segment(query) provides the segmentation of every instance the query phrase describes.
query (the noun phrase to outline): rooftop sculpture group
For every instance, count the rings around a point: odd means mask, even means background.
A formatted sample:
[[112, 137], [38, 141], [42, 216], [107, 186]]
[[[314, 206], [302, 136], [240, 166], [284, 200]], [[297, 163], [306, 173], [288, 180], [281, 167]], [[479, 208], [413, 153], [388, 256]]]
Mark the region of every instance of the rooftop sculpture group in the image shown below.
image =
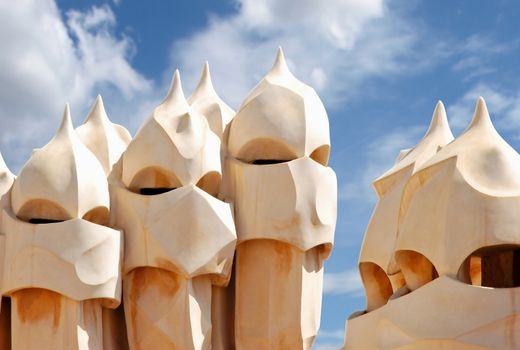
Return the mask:
[[520, 279], [520, 155], [502, 139], [493, 126], [484, 100], [479, 97], [472, 121], [464, 132], [454, 140], [450, 130], [443, 104], [438, 102], [429, 128], [422, 140], [413, 148], [400, 153], [394, 166], [373, 183], [379, 199], [367, 228], [359, 259], [359, 269], [365, 289], [367, 305], [365, 311], [353, 314], [347, 322], [345, 349], [518, 349], [520, 345]]
[[327, 167], [330, 145], [327, 114], [315, 91], [295, 78], [290, 72], [280, 49], [274, 67], [249, 95], [236, 113], [219, 98], [212, 87], [207, 64], [195, 93], [185, 100], [178, 70], [174, 74], [170, 90], [163, 102], [154, 109], [133, 139], [125, 128], [109, 122], [101, 97], [97, 98], [84, 124], [74, 130], [67, 105], [59, 131], [48, 144], [35, 150], [16, 178], [1, 161], [0, 287], [3, 297], [0, 312], [0, 349], [310, 349], [319, 328], [324, 261], [331, 253], [336, 217], [336, 180], [334, 172]]

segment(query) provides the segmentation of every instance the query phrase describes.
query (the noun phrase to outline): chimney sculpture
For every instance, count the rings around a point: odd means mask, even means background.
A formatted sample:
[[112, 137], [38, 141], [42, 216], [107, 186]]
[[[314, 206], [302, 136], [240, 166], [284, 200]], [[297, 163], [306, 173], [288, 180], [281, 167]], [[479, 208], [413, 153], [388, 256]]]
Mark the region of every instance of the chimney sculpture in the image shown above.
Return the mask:
[[111, 187], [115, 208], [114, 217], [115, 224], [125, 230], [125, 258], [123, 274], [123, 289], [125, 313], [130, 349], [211, 349], [211, 302], [213, 285], [226, 285], [230, 276], [236, 238], [231, 206], [216, 197], [221, 189], [220, 138], [212, 132], [205, 117], [189, 107], [183, 94], [178, 70], [176, 70], [169, 93], [162, 103], [156, 107], [129, 145], [110, 177]]
[[[114, 165], [120, 158], [122, 154], [126, 149], [131, 139], [129, 132], [122, 126], [111, 122], [105, 110], [102, 98], [98, 95], [84, 123], [77, 128], [76, 132], [81, 140], [94, 154], [102, 165], [106, 176], [108, 177]], [[102, 312], [103, 324], [103, 350], [121, 350], [128, 349], [128, 345], [123, 303], [122, 303], [115, 309], [103, 308]], [[120, 249], [123, 250], [123, 244]]]
[[405, 185], [414, 171], [425, 162], [437, 153], [438, 149], [444, 146], [454, 139], [449, 127], [445, 110], [443, 104], [439, 101], [436, 107], [428, 130], [421, 141], [412, 149], [403, 151], [395, 165], [373, 183], [379, 199], [367, 228], [359, 259], [359, 269], [365, 289], [367, 305], [367, 311], [372, 311], [386, 304], [391, 295], [399, 290], [405, 283], [401, 271], [391, 275], [387, 275], [386, 271], [393, 262], [393, 251], [397, 235], [399, 210], [402, 193]]
[[[11, 349], [11, 304], [9, 298], [0, 296], [1, 301], [0, 308], [0, 350], [6, 350]], [[2, 211], [10, 205], [10, 189], [15, 178], [6, 165], [1, 154], [0, 155], [0, 210]], [[0, 288], [2, 285], [3, 266], [5, 250], [5, 234], [4, 226], [2, 222], [2, 215], [0, 215]]]
[[[516, 301], [520, 296], [520, 175], [520, 155], [502, 139], [492, 124], [484, 100], [479, 98], [473, 119], [467, 129], [457, 138], [443, 147], [427, 160], [417, 164], [404, 187], [397, 214], [397, 234], [393, 251], [394, 263], [387, 267], [387, 274], [402, 273], [409, 293], [402, 291], [393, 295], [386, 305], [365, 314], [358, 314], [347, 321], [347, 336], [343, 349], [517, 349], [520, 342], [519, 322], [520, 306]], [[367, 239], [364, 244], [380, 244]]]
[[73, 130], [68, 106], [66, 106], [61, 125], [53, 139], [41, 149], [36, 150], [22, 169], [12, 187], [10, 204], [2, 212], [2, 223], [5, 234], [5, 255], [2, 294], [11, 296], [12, 306], [12, 349], [102, 349], [102, 306], [114, 308], [120, 303], [121, 285], [119, 276], [121, 241], [121, 232], [107, 227], [110, 206], [107, 181], [101, 165], [95, 157], [81, 142]]
[[[204, 65], [199, 83], [192, 95], [187, 99], [192, 109], [205, 116], [212, 131], [222, 140], [225, 129], [236, 113], [220, 98], [214, 89], [211, 79], [209, 68], [207, 61]], [[213, 285], [212, 292], [211, 312], [212, 320], [212, 350], [226, 350], [234, 348], [234, 285], [233, 280], [230, 275], [231, 281], [226, 285]], [[221, 146], [221, 160], [223, 160], [223, 150]]]
[[230, 125], [227, 139], [226, 180], [226, 195], [234, 201], [238, 240], [237, 244], [235, 281], [236, 285], [235, 320], [235, 340], [237, 349], [309, 349], [312, 345], [320, 324], [323, 269], [323, 262], [331, 253], [336, 217], [336, 178], [334, 172], [327, 167], [330, 144], [327, 113], [315, 91], [295, 78], [288, 69], [280, 48], [276, 60], [271, 70], [246, 98]]

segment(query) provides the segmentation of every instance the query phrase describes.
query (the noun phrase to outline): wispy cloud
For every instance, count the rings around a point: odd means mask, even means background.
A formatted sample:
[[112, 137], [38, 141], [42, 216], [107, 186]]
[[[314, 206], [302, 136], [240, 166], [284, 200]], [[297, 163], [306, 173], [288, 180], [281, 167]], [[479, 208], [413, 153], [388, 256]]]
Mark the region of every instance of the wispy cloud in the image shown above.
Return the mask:
[[520, 44], [519, 40], [504, 42], [498, 41], [490, 36], [480, 35], [472, 35], [461, 42], [452, 44], [453, 50], [453, 59], [452, 70], [465, 73], [465, 79], [468, 80], [486, 75], [496, 71], [496, 65], [490, 63], [497, 57], [508, 53], [518, 48]]
[[86, 102], [92, 99], [100, 88], [112, 91], [123, 101], [129, 101], [138, 94], [144, 94], [150, 90], [151, 82], [135, 70], [129, 61], [135, 49], [133, 42], [128, 37], [115, 35], [114, 30], [117, 21], [109, 6], [93, 7], [84, 12], [70, 11], [63, 17], [53, 0], [30, 0], [17, 2], [0, 2], [0, 92], [0, 116], [2, 123], [0, 130], [0, 146], [9, 164], [17, 169], [35, 147], [41, 147], [50, 137], [57, 126], [65, 102], [70, 102], [74, 110], [75, 106], [86, 107]]
[[353, 176], [351, 180], [346, 182], [339, 190], [339, 198], [342, 200], [354, 200], [371, 203], [376, 200], [376, 196], [372, 189], [372, 182], [380, 176], [393, 165], [401, 150], [414, 147], [420, 139], [421, 135], [427, 131], [427, 125], [422, 126], [412, 126], [405, 128], [398, 128], [389, 131], [383, 136], [369, 143], [363, 151], [363, 158], [365, 162], [362, 167], [363, 171]]
[[465, 128], [469, 123], [473, 115], [476, 101], [479, 96], [483, 96], [486, 101], [491, 115], [496, 126], [502, 130], [513, 133], [516, 138], [520, 135], [520, 98], [520, 90], [511, 91], [493, 87], [483, 83], [479, 83], [470, 89], [454, 103], [447, 107], [447, 112], [451, 127], [455, 132], [459, 132]]
[[340, 272], [325, 272], [323, 292], [326, 294], [336, 294], [363, 295], [363, 287], [359, 273], [356, 267], [352, 269]]
[[219, 93], [234, 106], [238, 106], [247, 93], [267, 71], [271, 65], [277, 45], [283, 46], [290, 65], [296, 75], [316, 88], [329, 107], [359, 93], [360, 84], [368, 79], [376, 77], [389, 77], [414, 67], [423, 67], [434, 54], [427, 55], [425, 50], [416, 50], [420, 28], [411, 25], [394, 1], [391, 8], [384, 0], [335, 0], [318, 2], [309, 0], [295, 2], [288, 0], [237, 0], [237, 13], [225, 17], [211, 16], [207, 27], [173, 44], [172, 51], [173, 65], [182, 68], [184, 79], [188, 87], [193, 87], [197, 80], [204, 58], [209, 60], [215, 84]]

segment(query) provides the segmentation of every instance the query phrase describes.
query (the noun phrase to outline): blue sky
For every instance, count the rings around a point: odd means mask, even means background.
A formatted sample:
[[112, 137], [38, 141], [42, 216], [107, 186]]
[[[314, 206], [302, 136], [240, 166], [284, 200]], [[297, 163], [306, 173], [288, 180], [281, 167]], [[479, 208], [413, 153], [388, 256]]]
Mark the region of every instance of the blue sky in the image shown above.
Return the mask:
[[277, 45], [282, 45], [293, 73], [318, 91], [329, 113], [332, 142], [331, 167], [335, 169], [339, 182], [339, 209], [334, 252], [327, 264], [321, 331], [317, 345], [319, 349], [336, 349], [342, 341], [345, 318], [354, 311], [364, 308], [364, 296], [357, 272], [357, 258], [364, 230], [375, 202], [371, 182], [392, 164], [400, 149], [412, 147], [425, 131], [437, 100], [441, 99], [446, 106], [450, 123], [455, 134], [463, 130], [471, 117], [477, 96], [484, 96], [497, 129], [514, 148], [520, 149], [520, 21], [520, 4], [513, 1], [458, 1], [315, 0], [153, 1], [114, 1], [24, 0], [0, 4], [0, 149], [9, 167], [16, 173], [28, 158], [32, 149], [40, 147], [50, 139], [57, 127], [63, 105], [70, 101], [75, 126], [81, 123], [96, 95], [102, 93], [111, 120], [126, 125], [133, 134], [155, 104], [163, 98], [173, 70], [179, 67], [186, 95], [192, 92], [205, 59], [209, 61], [215, 87], [224, 100], [235, 108], [272, 65]]

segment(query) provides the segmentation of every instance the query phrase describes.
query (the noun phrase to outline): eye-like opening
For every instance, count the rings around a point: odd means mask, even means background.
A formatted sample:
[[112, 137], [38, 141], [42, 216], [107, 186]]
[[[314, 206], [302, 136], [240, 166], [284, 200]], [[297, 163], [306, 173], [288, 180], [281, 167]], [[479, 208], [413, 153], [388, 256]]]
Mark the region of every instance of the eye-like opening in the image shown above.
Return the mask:
[[458, 277], [462, 282], [478, 286], [497, 288], [509, 288], [520, 287], [520, 246], [510, 245], [497, 245], [499, 246], [484, 247], [474, 252], [465, 259], [458, 272]]
[[259, 165], [264, 165], [273, 164], [284, 163], [288, 161], [288, 160], [267, 159], [266, 159], [256, 159], [252, 161], [252, 164]]
[[257, 138], [250, 141], [241, 148], [238, 154], [237, 158], [242, 161], [248, 163], [260, 165], [274, 164], [281, 163], [293, 160], [297, 158], [297, 156], [293, 150], [287, 145], [281, 141], [269, 138]]
[[83, 219], [99, 225], [106, 226], [108, 226], [109, 220], [109, 212], [108, 208], [99, 206], [101, 207], [96, 207], [84, 214]]
[[327, 167], [328, 163], [330, 154], [330, 146], [328, 145], [322, 145], [314, 150], [310, 155], [310, 158], [322, 165]]
[[174, 190], [177, 187], [172, 188], [164, 187], [166, 188], [159, 187], [157, 188], [140, 188], [139, 190], [139, 194], [146, 195], [155, 195], [160, 194]]
[[411, 291], [415, 290], [437, 278], [438, 277], [438, 273], [434, 265], [430, 261], [429, 259], [420, 253], [410, 250], [404, 250], [396, 252], [396, 261], [398, 266], [404, 277], [407, 286]]
[[198, 187], [207, 193], [214, 197], [217, 197], [220, 189], [221, 178], [221, 174], [215, 171], [211, 171], [202, 176], [199, 180], [196, 185]]
[[17, 217], [21, 220], [34, 224], [45, 224], [65, 221], [71, 219], [71, 217], [67, 211], [60, 205], [52, 201], [44, 199], [33, 199], [25, 203], [17, 213]]
[[393, 292], [393, 291], [390, 279], [382, 268], [376, 264], [371, 262], [363, 262], [359, 264], [359, 269], [361, 277], [365, 290], [367, 309], [368, 312], [372, 311], [386, 304]]
[[131, 191], [144, 195], [155, 195], [167, 192], [183, 186], [180, 181], [172, 172], [161, 167], [153, 166], [144, 169], [138, 172], [133, 178], [129, 187]]

